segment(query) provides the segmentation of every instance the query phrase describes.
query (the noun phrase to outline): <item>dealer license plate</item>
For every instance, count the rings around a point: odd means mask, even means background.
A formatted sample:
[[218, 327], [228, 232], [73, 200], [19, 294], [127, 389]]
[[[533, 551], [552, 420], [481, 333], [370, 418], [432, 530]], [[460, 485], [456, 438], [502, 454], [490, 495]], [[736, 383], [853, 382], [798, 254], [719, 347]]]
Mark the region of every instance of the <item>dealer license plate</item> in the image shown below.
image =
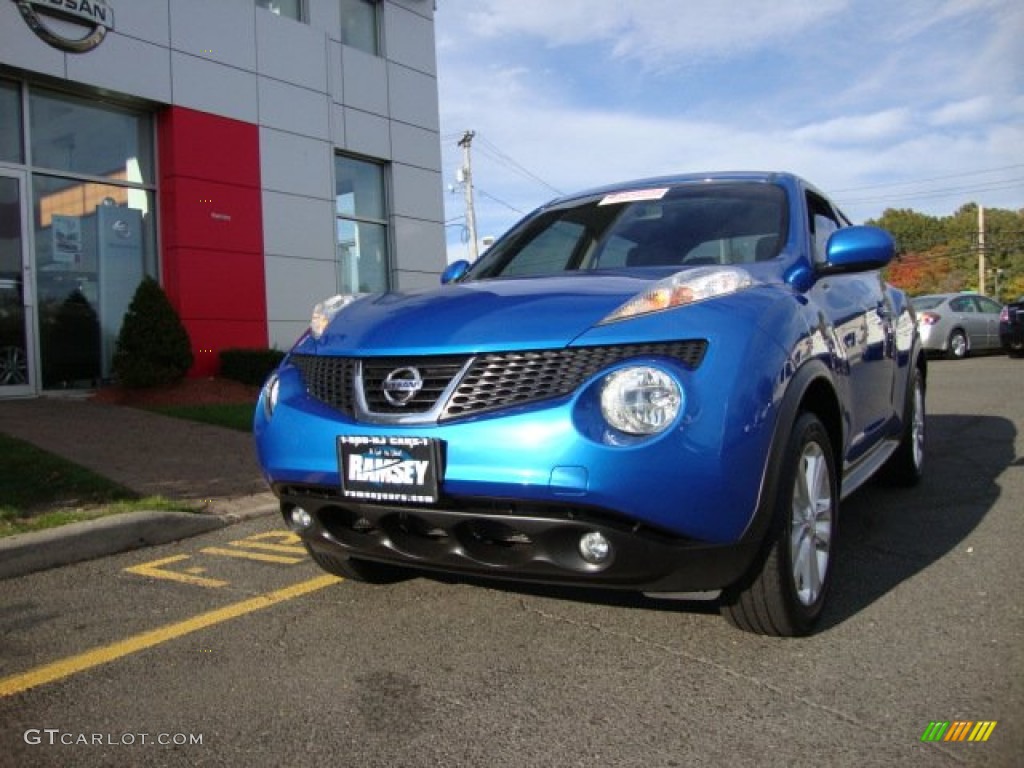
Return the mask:
[[337, 440], [342, 493], [346, 497], [377, 501], [390, 501], [420, 503], [434, 503], [438, 497], [440, 454], [438, 441], [430, 438], [395, 436], [339, 436]]

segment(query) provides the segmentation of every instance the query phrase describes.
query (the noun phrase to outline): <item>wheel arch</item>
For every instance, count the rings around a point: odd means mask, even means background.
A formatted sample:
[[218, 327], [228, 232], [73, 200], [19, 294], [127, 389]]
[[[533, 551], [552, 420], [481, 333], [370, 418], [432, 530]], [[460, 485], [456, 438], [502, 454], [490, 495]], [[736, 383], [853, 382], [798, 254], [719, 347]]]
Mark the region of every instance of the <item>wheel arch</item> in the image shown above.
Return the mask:
[[774, 501], [778, 490], [778, 479], [787, 444], [794, 425], [801, 412], [811, 412], [822, 422], [828, 434], [837, 471], [837, 484], [841, 493], [844, 436], [843, 415], [832, 372], [822, 359], [807, 361], [792, 377], [781, 400], [762, 480], [755, 514], [743, 537], [744, 541], [763, 540], [770, 528]]

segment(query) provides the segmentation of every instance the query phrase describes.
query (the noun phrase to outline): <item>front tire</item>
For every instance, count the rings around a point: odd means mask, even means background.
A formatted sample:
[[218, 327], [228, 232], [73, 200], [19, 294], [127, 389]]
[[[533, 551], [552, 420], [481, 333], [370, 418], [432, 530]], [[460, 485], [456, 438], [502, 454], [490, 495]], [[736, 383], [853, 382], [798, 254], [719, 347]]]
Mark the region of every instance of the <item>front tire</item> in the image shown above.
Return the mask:
[[769, 636], [796, 636], [808, 634], [821, 614], [830, 585], [837, 530], [838, 488], [834, 456], [827, 430], [814, 414], [805, 412], [798, 416], [788, 440], [781, 468], [779, 487], [772, 511], [772, 521], [764, 551], [745, 578], [724, 592], [721, 610], [725, 618], [740, 629]]
[[409, 578], [410, 574], [400, 567], [378, 562], [325, 554], [316, 550], [304, 543], [308, 553], [315, 563], [323, 570], [333, 575], [352, 581], [373, 584], [385, 584], [394, 583]]

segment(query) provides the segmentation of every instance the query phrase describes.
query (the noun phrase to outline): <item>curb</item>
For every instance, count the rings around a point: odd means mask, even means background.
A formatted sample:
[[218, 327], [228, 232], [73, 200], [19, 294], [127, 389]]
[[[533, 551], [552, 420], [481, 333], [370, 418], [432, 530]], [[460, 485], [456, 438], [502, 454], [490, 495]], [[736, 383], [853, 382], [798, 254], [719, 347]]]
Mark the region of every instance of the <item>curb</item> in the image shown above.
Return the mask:
[[277, 504], [265, 500], [266, 494], [227, 503], [214, 514], [158, 511], [136, 511], [70, 524], [47, 530], [14, 535], [0, 539], [0, 580], [12, 578], [79, 562], [184, 539], [277, 511]]

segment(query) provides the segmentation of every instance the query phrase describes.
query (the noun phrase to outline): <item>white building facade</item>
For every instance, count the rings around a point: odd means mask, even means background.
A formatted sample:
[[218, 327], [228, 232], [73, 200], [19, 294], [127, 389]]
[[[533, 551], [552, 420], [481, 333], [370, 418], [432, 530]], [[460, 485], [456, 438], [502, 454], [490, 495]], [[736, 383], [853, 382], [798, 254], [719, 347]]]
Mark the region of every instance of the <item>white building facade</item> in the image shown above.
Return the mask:
[[91, 386], [109, 378], [113, 344], [134, 289], [146, 274], [159, 279], [190, 333], [196, 362], [191, 375], [216, 374], [220, 350], [241, 347], [287, 349], [306, 327], [312, 303], [335, 293], [435, 286], [445, 255], [433, 2], [424, 0], [0, 0], [0, 397]]

